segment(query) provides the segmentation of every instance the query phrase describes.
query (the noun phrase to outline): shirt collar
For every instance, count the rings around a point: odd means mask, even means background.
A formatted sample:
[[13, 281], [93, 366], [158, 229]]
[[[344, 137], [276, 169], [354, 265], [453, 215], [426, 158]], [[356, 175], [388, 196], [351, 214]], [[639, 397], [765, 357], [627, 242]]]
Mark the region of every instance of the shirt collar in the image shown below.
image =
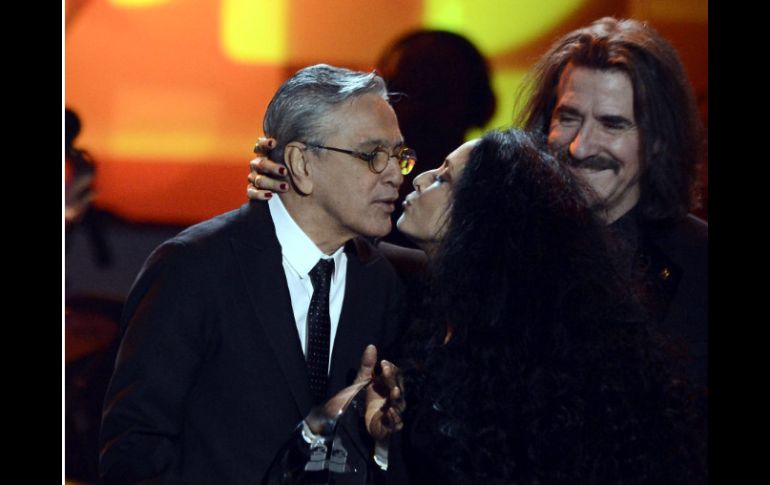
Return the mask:
[[335, 265], [332, 281], [336, 281], [341, 267], [344, 254], [344, 245], [338, 248], [330, 257], [323, 253], [293, 219], [279, 197], [273, 197], [268, 202], [268, 206], [276, 231], [276, 236], [282, 249], [282, 254], [289, 265], [297, 274], [302, 279], [306, 278], [319, 259], [334, 259]]

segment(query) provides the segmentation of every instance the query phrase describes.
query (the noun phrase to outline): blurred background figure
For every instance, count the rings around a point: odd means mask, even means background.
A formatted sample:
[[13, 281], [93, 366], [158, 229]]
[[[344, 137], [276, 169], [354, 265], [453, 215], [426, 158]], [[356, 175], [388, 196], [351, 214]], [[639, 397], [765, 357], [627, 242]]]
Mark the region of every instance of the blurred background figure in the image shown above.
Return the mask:
[[[112, 369], [116, 350], [118, 327], [122, 306], [122, 298], [86, 292], [74, 293], [66, 287], [65, 311], [65, 479], [88, 483], [97, 483], [98, 437], [103, 398]], [[71, 242], [74, 234], [84, 232], [92, 258], [99, 267], [109, 267], [114, 259], [104, 235], [104, 217], [108, 214], [92, 205], [95, 194], [93, 187], [96, 170], [94, 162], [88, 152], [76, 146], [75, 141], [81, 130], [81, 120], [74, 110], [65, 109], [64, 117], [65, 125], [64, 156], [65, 172], [64, 201], [65, 243]], [[71, 254], [71, 244], [66, 244], [67, 255]], [[65, 286], [69, 286], [70, 277], [75, 275], [69, 274]]]
[[100, 266], [107, 266], [111, 264], [113, 257], [103, 233], [104, 212], [94, 208], [92, 204], [95, 194], [93, 188], [95, 172], [95, 165], [89, 153], [75, 145], [75, 141], [81, 130], [81, 122], [79, 116], [68, 107], [65, 111], [65, 209], [64, 214], [66, 231], [69, 233], [80, 225], [88, 236], [96, 263]]
[[[393, 96], [393, 106], [399, 120], [401, 130], [408, 144], [417, 151], [419, 168], [406, 176], [400, 190], [401, 199], [413, 190], [412, 184], [415, 174], [438, 167], [449, 153], [464, 142], [468, 130], [485, 126], [495, 112], [496, 102], [490, 81], [490, 71], [487, 61], [478, 49], [465, 37], [452, 32], [436, 30], [418, 30], [397, 38], [382, 54], [377, 63], [377, 69], [386, 81], [390, 92], [399, 94]], [[385, 240], [412, 247], [413, 243], [394, 230]], [[402, 207], [398, 204], [392, 220], [397, 221], [402, 212]]]

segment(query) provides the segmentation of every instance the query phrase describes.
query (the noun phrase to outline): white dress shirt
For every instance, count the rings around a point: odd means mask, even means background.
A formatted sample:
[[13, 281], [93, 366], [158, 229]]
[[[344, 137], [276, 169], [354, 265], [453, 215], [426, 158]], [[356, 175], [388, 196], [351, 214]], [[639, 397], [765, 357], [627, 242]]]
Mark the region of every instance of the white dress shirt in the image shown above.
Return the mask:
[[334, 260], [335, 265], [331, 281], [329, 307], [331, 327], [330, 332], [329, 366], [331, 364], [333, 348], [344, 298], [346, 280], [347, 258], [343, 246], [337, 249], [331, 256], [324, 254], [296, 223], [286, 209], [279, 197], [273, 197], [267, 202], [275, 227], [276, 235], [282, 250], [282, 262], [288, 286], [294, 317], [301, 343], [303, 354], [307, 353], [307, 315], [314, 290], [309, 273], [321, 258]]
[[[329, 367], [331, 363], [333, 348], [344, 298], [346, 280], [347, 258], [343, 247], [338, 248], [331, 256], [324, 254], [296, 223], [286, 209], [279, 197], [273, 197], [267, 203], [275, 226], [277, 238], [282, 249], [282, 262], [289, 290], [294, 317], [301, 343], [303, 354], [307, 353], [307, 315], [314, 290], [309, 274], [320, 258], [334, 259], [335, 266], [331, 281], [329, 308], [331, 324], [330, 334]], [[374, 461], [383, 471], [388, 469], [388, 441], [375, 443]], [[302, 436], [307, 443], [312, 443], [314, 439], [321, 439], [311, 432], [307, 424], [303, 419], [302, 426]]]

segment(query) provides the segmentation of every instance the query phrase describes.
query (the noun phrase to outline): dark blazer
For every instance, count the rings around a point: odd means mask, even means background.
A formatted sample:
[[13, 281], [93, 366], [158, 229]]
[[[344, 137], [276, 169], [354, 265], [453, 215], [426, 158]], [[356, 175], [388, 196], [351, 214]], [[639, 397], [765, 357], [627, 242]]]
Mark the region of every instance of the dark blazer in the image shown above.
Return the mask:
[[[279, 449], [312, 406], [305, 360], [294, 320], [275, 229], [266, 204], [253, 202], [187, 229], [155, 250], [143, 267], [129, 295], [123, 319], [124, 333], [114, 372], [106, 397], [102, 426], [100, 471], [109, 483], [128, 483], [151, 478], [158, 483], [258, 483]], [[372, 342], [381, 350], [395, 343], [401, 290], [393, 268], [369, 243], [357, 238], [346, 246], [348, 261], [345, 297], [331, 360], [329, 396], [353, 381], [364, 347]]]
[[665, 295], [665, 315], [662, 319], [662, 327], [681, 341], [672, 343], [680, 349], [687, 360], [688, 377], [699, 387], [707, 387], [708, 326], [708, 224], [694, 215], [689, 215], [675, 224], [660, 227], [650, 226], [644, 228], [642, 253], [649, 256], [650, 265], [648, 270], [649, 278], [657, 281], [661, 293]]
[[642, 276], [645, 288], [650, 298], [650, 308], [661, 329], [670, 337], [671, 348], [685, 358], [687, 375], [696, 386], [705, 388], [707, 383], [708, 309], [708, 224], [692, 214], [673, 222], [663, 223], [640, 222], [635, 208], [612, 225], [621, 233], [635, 253], [633, 260], [637, 273]]

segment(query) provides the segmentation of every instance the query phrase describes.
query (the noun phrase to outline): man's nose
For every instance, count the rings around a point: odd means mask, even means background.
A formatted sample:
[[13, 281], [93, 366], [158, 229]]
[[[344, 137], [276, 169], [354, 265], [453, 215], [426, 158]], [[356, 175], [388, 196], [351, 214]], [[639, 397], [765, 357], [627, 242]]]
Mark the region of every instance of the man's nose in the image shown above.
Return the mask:
[[385, 182], [391, 184], [397, 188], [400, 187], [403, 182], [404, 177], [401, 172], [400, 161], [398, 157], [391, 156], [388, 161], [388, 164], [384, 172], [385, 178]]
[[583, 160], [598, 154], [597, 145], [595, 137], [595, 132], [591, 123], [585, 123], [577, 132], [569, 145], [569, 152], [572, 157], [578, 160]]

